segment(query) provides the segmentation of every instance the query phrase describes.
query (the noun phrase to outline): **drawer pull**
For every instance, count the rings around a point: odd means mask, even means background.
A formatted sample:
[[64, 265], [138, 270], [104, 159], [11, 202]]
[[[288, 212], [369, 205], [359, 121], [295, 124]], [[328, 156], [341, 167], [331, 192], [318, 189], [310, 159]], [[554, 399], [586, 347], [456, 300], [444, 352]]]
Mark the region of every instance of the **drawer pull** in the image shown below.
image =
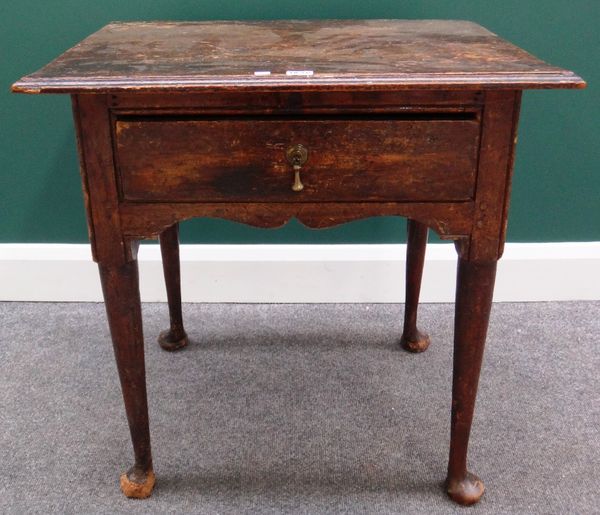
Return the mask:
[[288, 148], [286, 155], [288, 162], [292, 165], [294, 172], [294, 182], [291, 189], [296, 192], [302, 191], [304, 187], [300, 178], [300, 174], [302, 166], [307, 160], [308, 156], [308, 151], [303, 145], [298, 144]]

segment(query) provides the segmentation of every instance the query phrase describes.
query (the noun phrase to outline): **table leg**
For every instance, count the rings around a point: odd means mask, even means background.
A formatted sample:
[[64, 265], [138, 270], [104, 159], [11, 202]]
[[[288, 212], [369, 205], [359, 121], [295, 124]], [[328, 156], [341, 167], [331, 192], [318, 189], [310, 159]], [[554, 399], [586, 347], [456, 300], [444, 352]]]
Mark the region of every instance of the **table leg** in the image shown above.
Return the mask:
[[111, 335], [134, 451], [135, 463], [120, 479], [121, 489], [127, 497], [144, 498], [151, 494], [155, 481], [152, 463], [146, 390], [143, 337], [137, 260], [115, 265], [98, 263]]
[[174, 224], [162, 232], [159, 237], [168, 301], [168, 305], [170, 320], [170, 328], [160, 333], [158, 340], [161, 347], [168, 351], [174, 351], [184, 347], [188, 344], [188, 338], [183, 326], [180, 277], [180, 264], [178, 230], [178, 224]]
[[406, 282], [406, 294], [403, 332], [400, 343], [405, 350], [416, 353], [425, 351], [428, 347], [430, 343], [430, 339], [428, 335], [417, 328], [417, 313], [428, 233], [428, 227], [422, 223], [409, 219], [407, 223], [408, 238], [407, 243]]
[[453, 367], [451, 434], [448, 475], [446, 484], [448, 495], [456, 502], [465, 506], [478, 502], [484, 491], [484, 484], [479, 478], [467, 470], [467, 451], [487, 331], [492, 301], [497, 261], [470, 261], [461, 257], [458, 264], [455, 323]]

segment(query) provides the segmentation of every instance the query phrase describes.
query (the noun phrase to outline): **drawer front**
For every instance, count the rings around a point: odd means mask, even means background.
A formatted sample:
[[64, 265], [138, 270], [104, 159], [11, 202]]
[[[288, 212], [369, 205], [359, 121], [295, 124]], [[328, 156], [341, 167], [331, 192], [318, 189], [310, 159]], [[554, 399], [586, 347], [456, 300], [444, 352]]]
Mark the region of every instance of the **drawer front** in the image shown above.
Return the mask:
[[[475, 184], [480, 123], [469, 115], [450, 115], [444, 116], [385, 117], [355, 118], [336, 117], [322, 118], [205, 118], [129, 117], [116, 120], [115, 135], [117, 162], [123, 200], [134, 201], [169, 202], [219, 201], [250, 202], [379, 201], [460, 201], [472, 198]], [[303, 190], [293, 191], [294, 169], [286, 154], [289, 148], [300, 144], [307, 149], [307, 159], [298, 172]]]

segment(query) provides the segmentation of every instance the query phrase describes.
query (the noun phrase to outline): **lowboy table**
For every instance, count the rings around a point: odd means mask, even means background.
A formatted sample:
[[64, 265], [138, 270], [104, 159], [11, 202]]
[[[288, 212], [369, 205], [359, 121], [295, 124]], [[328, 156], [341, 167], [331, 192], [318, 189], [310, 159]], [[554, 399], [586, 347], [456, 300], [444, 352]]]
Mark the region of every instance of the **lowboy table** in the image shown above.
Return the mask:
[[425, 351], [430, 339], [416, 327], [418, 297], [428, 228], [455, 242], [458, 255], [450, 450], [446, 488], [451, 498], [461, 504], [477, 503], [484, 490], [483, 482], [467, 470], [467, 449], [492, 298], [496, 266], [503, 250], [521, 90], [531, 88], [582, 88], [586, 83], [573, 73], [546, 64], [472, 22], [373, 20], [171, 23], [111, 23], [35, 73], [14, 83], [13, 91], [27, 93], [66, 93], [72, 96], [88, 224], [94, 259], [98, 262], [110, 328], [135, 455], [135, 465], [121, 476], [121, 487], [127, 497], [149, 497], [154, 485], [147, 407], [144, 354], [136, 253], [139, 240], [159, 236], [163, 258], [171, 325], [158, 339], [163, 348], [174, 351], [188, 343], [181, 316], [178, 237], [178, 221], [200, 216], [224, 218], [262, 227], [278, 227], [294, 217], [309, 227], [321, 228], [376, 215], [400, 215], [408, 218], [407, 296], [402, 344], [409, 352]]

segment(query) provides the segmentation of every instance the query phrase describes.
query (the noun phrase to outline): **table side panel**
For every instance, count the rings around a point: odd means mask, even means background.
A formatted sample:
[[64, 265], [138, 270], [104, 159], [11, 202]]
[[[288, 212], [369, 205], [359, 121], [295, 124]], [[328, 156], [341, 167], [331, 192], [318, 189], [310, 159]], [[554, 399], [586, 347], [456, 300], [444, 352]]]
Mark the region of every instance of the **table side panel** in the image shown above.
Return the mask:
[[499, 259], [503, 249], [507, 223], [510, 188], [512, 176], [521, 93], [520, 91], [486, 92], [486, 100], [483, 113], [480, 157], [475, 196], [475, 214], [474, 225], [468, 249], [468, 260], [491, 261]]
[[107, 95], [78, 95], [73, 98], [78, 135], [83, 187], [87, 191], [86, 208], [91, 226], [89, 231], [95, 260], [107, 264], [117, 264], [129, 261], [132, 256], [131, 248], [122, 236], [122, 230], [119, 209], [118, 186], [114, 166], [110, 112]]

